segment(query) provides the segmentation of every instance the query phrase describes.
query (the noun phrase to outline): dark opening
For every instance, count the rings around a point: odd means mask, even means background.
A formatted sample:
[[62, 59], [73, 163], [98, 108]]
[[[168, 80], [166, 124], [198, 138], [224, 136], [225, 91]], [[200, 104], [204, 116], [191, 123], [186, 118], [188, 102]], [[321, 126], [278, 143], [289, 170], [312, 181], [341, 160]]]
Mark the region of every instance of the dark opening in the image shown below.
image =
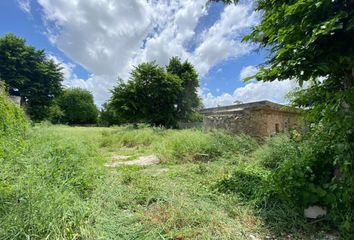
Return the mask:
[[275, 129], [276, 133], [279, 133], [280, 132], [279, 128], [279, 124], [277, 124], [279, 123], [275, 124]]

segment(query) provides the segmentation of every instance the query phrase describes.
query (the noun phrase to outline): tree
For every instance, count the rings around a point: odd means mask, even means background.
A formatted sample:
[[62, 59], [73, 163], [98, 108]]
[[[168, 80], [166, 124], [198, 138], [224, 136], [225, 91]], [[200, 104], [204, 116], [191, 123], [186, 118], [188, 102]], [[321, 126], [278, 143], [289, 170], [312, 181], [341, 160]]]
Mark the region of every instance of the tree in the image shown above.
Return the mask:
[[109, 100], [108, 102], [104, 103], [101, 110], [100, 110], [98, 122], [100, 126], [108, 126], [117, 125], [121, 124], [121, 120], [114, 109], [113, 109], [112, 105]]
[[201, 106], [201, 100], [197, 93], [197, 89], [199, 86], [199, 82], [198, 75], [193, 65], [187, 61], [183, 62], [177, 57], [171, 58], [169, 63], [166, 67], [167, 73], [173, 74], [177, 76], [181, 79], [182, 85], [182, 91], [178, 97], [177, 106], [177, 115], [179, 120], [184, 121], [194, 121], [198, 114], [195, 110]]
[[45, 119], [48, 115], [50, 106], [53, 99], [61, 93], [61, 84], [63, 77], [60, 66], [46, 56], [44, 50], [36, 50], [34, 47], [26, 45], [25, 39], [19, 38], [12, 34], [6, 34], [4, 37], [0, 38], [0, 78], [3, 79], [8, 86], [10, 94], [13, 95], [21, 96], [22, 102], [26, 104], [27, 112], [33, 120], [38, 121]]
[[120, 80], [118, 86], [115, 87], [112, 92], [111, 104], [121, 121], [131, 123], [137, 123], [141, 122], [148, 123], [155, 126], [175, 127], [177, 123], [177, 102], [182, 90], [181, 81], [177, 76], [166, 72], [164, 68], [159, 66], [155, 62], [143, 63], [133, 69], [131, 76], [127, 84]]
[[[60, 109], [59, 113], [62, 112], [62, 114], [59, 114], [60, 118], [59, 120], [61, 123], [76, 124], [93, 124], [97, 122], [98, 111], [96, 106], [95, 106], [92, 94], [88, 91], [84, 89], [78, 88], [71, 88], [69, 89], [65, 89], [62, 94], [57, 100], [57, 103]], [[59, 110], [53, 109], [57, 112]]]
[[[262, 21], [252, 29], [251, 33], [244, 37], [244, 41], [250, 41], [268, 50], [269, 54], [268, 60], [261, 66], [259, 71], [255, 76], [256, 80], [269, 81], [291, 79], [298, 81], [300, 86], [306, 81], [310, 82], [309, 87], [300, 90], [293, 94], [293, 102], [295, 106], [305, 107], [305, 117], [312, 122], [314, 127], [308, 134], [309, 142], [308, 147], [313, 149], [313, 159], [322, 159], [322, 166], [333, 166], [321, 172], [313, 172], [317, 182], [313, 189], [320, 189], [322, 196], [317, 199], [327, 197], [327, 204], [337, 213], [335, 222], [341, 224], [342, 230], [353, 238], [354, 210], [352, 203], [354, 202], [354, 145], [353, 141], [354, 137], [354, 46], [354, 0], [325, 0], [307, 1], [301, 0], [278, 1], [255, 0], [255, 10], [262, 12]], [[329, 182], [319, 182], [320, 176], [337, 172], [337, 176]], [[225, 4], [238, 1], [224, 0]], [[313, 191], [314, 197], [319, 192]]]
[[[254, 27], [251, 33], [244, 37], [244, 41], [251, 41], [267, 49], [270, 54], [267, 62], [261, 66], [260, 71], [255, 75], [258, 80], [267, 81], [290, 79], [295, 79], [302, 85], [303, 81], [315, 80], [319, 78], [324, 78], [337, 84], [336, 87], [338, 91], [349, 89], [353, 86], [354, 78], [354, 45], [351, 43], [354, 35], [354, 15], [353, 0], [333, 0], [311, 1], [294, 0], [292, 1], [271, 1], [257, 0], [255, 10], [263, 12], [262, 20], [260, 24]], [[225, 3], [238, 2], [238, 1], [223, 0]]]

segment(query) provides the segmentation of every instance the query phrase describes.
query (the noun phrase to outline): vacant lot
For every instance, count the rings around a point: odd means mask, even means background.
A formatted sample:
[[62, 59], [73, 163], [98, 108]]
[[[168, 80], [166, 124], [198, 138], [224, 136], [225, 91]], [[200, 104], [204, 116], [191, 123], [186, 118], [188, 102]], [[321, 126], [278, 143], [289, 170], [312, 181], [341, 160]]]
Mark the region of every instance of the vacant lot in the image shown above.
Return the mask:
[[[266, 146], [262, 148], [253, 140], [245, 136], [233, 137], [220, 132], [208, 133], [197, 130], [167, 130], [156, 128], [141, 127], [137, 130], [131, 127], [109, 128], [89, 128], [39, 125], [33, 128], [26, 138], [25, 142], [10, 155], [6, 155], [2, 164], [1, 177], [6, 180], [1, 183], [0, 232], [1, 239], [92, 239], [271, 239], [275, 236], [279, 239], [323, 239], [324, 234], [315, 223], [306, 221], [300, 212], [296, 212], [286, 208], [263, 195], [257, 199], [252, 197], [261, 180], [269, 175], [270, 171], [261, 164], [270, 155], [276, 156], [277, 152], [269, 152]], [[281, 137], [272, 140], [272, 144], [283, 143], [288, 138]]]

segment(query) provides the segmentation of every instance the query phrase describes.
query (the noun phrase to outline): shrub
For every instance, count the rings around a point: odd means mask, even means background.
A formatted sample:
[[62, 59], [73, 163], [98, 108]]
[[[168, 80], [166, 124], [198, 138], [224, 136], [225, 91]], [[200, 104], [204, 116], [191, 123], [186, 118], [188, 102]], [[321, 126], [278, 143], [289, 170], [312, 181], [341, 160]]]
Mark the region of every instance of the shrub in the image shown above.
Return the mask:
[[339, 227], [343, 235], [350, 238], [354, 236], [354, 230], [352, 227], [354, 223], [354, 189], [353, 172], [351, 163], [347, 166], [350, 167], [344, 171], [333, 159], [336, 159], [336, 149], [333, 145], [332, 138], [326, 134], [319, 128], [311, 132], [304, 141], [299, 143], [299, 154], [290, 161], [285, 161], [280, 164], [269, 180], [272, 190], [285, 204], [302, 209], [314, 205], [326, 207], [328, 211], [328, 218], [330, 222]]
[[0, 160], [4, 158], [10, 154], [14, 154], [16, 151], [15, 149], [19, 147], [22, 143], [29, 126], [27, 119], [22, 109], [11, 102], [3, 91], [4, 90], [0, 89]]
[[254, 167], [250, 168], [243, 167], [238, 169], [230, 175], [226, 175], [216, 183], [215, 188], [219, 191], [228, 193], [233, 192], [238, 194], [238, 195], [246, 200], [254, 199], [257, 195], [263, 186], [262, 186], [268, 174], [268, 172], [259, 168]]
[[[335, 147], [325, 147], [331, 145], [332, 139], [318, 127], [306, 135], [302, 140], [298, 142], [286, 136], [279, 136], [269, 139], [266, 144], [254, 152], [253, 157], [255, 161], [253, 163], [248, 163], [248, 167], [239, 166], [231, 175], [227, 175], [216, 183], [216, 188], [220, 191], [224, 192], [235, 193], [246, 201], [253, 200], [258, 207], [262, 208], [261, 212], [268, 212], [266, 218], [271, 218], [274, 222], [274, 217], [271, 212], [277, 209], [288, 213], [295, 218], [301, 217], [303, 210], [310, 206], [317, 205], [327, 208], [328, 214], [326, 218], [328, 222], [339, 228], [343, 237], [351, 239], [354, 233], [353, 225], [354, 221], [354, 188], [353, 173], [346, 169], [345, 173], [333, 160], [337, 153]], [[294, 224], [289, 217], [289, 224]], [[353, 167], [349, 164], [348, 169]]]
[[286, 135], [278, 135], [268, 139], [264, 145], [259, 148], [254, 152], [254, 156], [260, 163], [262, 165], [267, 168], [271, 169], [275, 169], [285, 161], [289, 160], [290, 161], [294, 160], [298, 158], [300, 153], [298, 147], [299, 144], [294, 140], [290, 138]]

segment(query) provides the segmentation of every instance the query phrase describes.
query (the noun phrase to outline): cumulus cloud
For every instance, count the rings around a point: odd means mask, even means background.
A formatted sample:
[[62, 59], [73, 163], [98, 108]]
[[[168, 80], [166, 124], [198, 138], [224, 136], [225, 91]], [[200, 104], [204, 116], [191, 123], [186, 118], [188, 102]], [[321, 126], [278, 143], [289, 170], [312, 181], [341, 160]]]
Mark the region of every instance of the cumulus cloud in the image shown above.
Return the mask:
[[211, 67], [229, 58], [236, 58], [248, 53], [253, 49], [251, 45], [243, 43], [241, 43], [241, 38], [245, 30], [258, 22], [259, 15], [252, 11], [252, 8], [250, 4], [241, 4], [237, 5], [233, 5], [227, 6], [221, 15], [220, 20], [216, 22], [213, 26], [203, 33], [200, 44], [190, 58], [197, 68], [200, 74], [203, 75], [207, 73]]
[[91, 74], [88, 79], [82, 79], [78, 77], [75, 73], [75, 69], [76, 65], [72, 63], [66, 63], [61, 59], [49, 53], [48, 57], [61, 66], [64, 79], [63, 84], [64, 88], [71, 87], [77, 87], [86, 89], [92, 93], [95, 99], [98, 106], [100, 106], [104, 103], [106, 99], [110, 94], [110, 89], [112, 89], [115, 81], [107, 81], [107, 79], [110, 79], [110, 76], [104, 75], [95, 75]]
[[[252, 11], [251, 5], [246, 3], [226, 6], [220, 17], [212, 26], [201, 33], [195, 32], [199, 19], [207, 13], [206, 0], [196, 0], [192, 1], [182, 0], [171, 1], [167, 0], [132, 0], [126, 1], [104, 0], [78, 0], [74, 1], [60, 0], [37, 0], [42, 9], [44, 22], [49, 40], [76, 64], [83, 66], [92, 75], [87, 79], [82, 79], [72, 76], [65, 83], [71, 86], [81, 86], [93, 91], [96, 102], [102, 102], [109, 97], [109, 90], [115, 83], [118, 76], [127, 78], [133, 66], [146, 61], [155, 61], [159, 64], [166, 65], [171, 56], [178, 56], [184, 59], [189, 59], [196, 67], [199, 74], [203, 76], [215, 65], [230, 58], [236, 58], [252, 51], [252, 46], [240, 42], [245, 30], [258, 21], [259, 16]], [[195, 48], [191, 49], [187, 45], [193, 40]], [[67, 70], [73, 70], [73, 66], [69, 65]]]
[[298, 85], [295, 81], [289, 80], [283, 80], [285, 81], [261, 82], [253, 82], [249, 83], [242, 87], [238, 88], [234, 90], [233, 94], [224, 93], [218, 96], [214, 96], [214, 95], [207, 91], [201, 92], [201, 96], [203, 100], [205, 107], [210, 107], [230, 105], [234, 103], [235, 101], [248, 102], [267, 100], [283, 104], [287, 103], [286, 95], [291, 91], [295, 89]]
[[258, 70], [257, 67], [251, 65], [249, 66], [244, 67], [241, 69], [240, 76], [240, 80], [244, 80], [245, 78], [250, 77], [256, 74]]

